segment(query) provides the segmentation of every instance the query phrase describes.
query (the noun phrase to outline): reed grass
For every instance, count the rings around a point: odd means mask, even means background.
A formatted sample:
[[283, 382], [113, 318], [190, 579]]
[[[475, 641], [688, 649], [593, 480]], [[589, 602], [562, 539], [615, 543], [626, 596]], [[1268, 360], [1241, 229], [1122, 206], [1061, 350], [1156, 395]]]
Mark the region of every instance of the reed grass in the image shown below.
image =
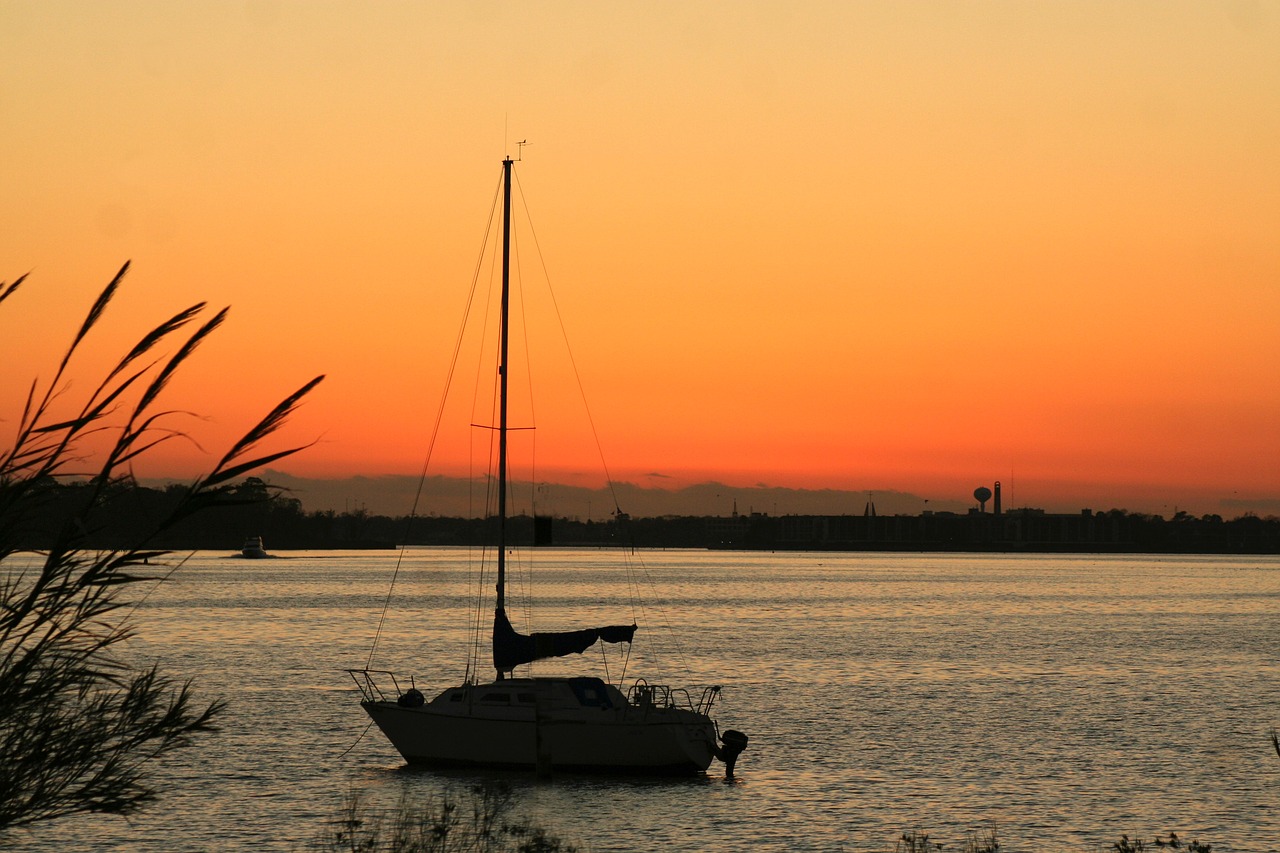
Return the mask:
[[[931, 839], [929, 834], [918, 830], [904, 832], [895, 844], [894, 853], [937, 853], [944, 850], [955, 850], [959, 853], [999, 853], [1003, 848], [999, 840], [996, 824], [990, 824], [982, 829], [971, 831], [958, 847], [949, 847], [941, 842]], [[1179, 850], [1188, 853], [1212, 853], [1212, 845], [1203, 843], [1197, 840], [1183, 841], [1176, 832], [1170, 832], [1166, 835], [1156, 834], [1150, 842], [1137, 837], [1131, 839], [1127, 834], [1122, 834], [1116, 842], [1099, 849], [1097, 853], [1155, 853], [1159, 851]]]
[[[526, 818], [514, 817], [512, 789], [499, 783], [488, 783], [461, 790], [455, 788], [416, 804], [405, 796], [393, 808], [370, 807], [356, 790], [349, 793], [339, 814], [333, 818], [307, 849], [313, 853], [577, 853], [580, 849]], [[997, 825], [992, 823], [968, 833], [958, 846], [947, 844], [918, 829], [902, 832], [891, 850], [895, 853], [999, 853], [1007, 849], [1000, 840]], [[1094, 853], [1153, 853], [1171, 851], [1182, 853], [1212, 853], [1212, 845], [1195, 840], [1184, 841], [1174, 832], [1155, 835], [1149, 842], [1123, 834], [1115, 843], [1095, 849]], [[1043, 848], [1021, 847], [1023, 851]]]
[[[209, 473], [194, 480], [167, 514], [125, 547], [93, 551], [87, 545], [105, 507], [132, 481], [132, 463], [159, 445], [186, 435], [170, 425], [179, 412], [159, 407], [173, 377], [227, 317], [226, 308], [186, 332], [206, 312], [204, 302], [183, 309], [147, 331], [98, 383], [76, 398], [69, 378], [75, 357], [106, 312], [130, 267], [126, 262], [97, 297], [48, 383], [31, 382], [10, 448], [0, 451], [0, 734], [0, 829], [89, 812], [128, 815], [159, 796], [146, 771], [150, 761], [213, 729], [223, 702], [195, 703], [191, 683], [178, 681], [153, 667], [140, 670], [123, 659], [120, 646], [134, 634], [129, 618], [139, 599], [128, 594], [140, 584], [163, 581], [182, 563], [166, 564], [169, 553], [147, 544], [187, 516], [237, 501], [234, 480], [245, 472], [298, 452], [302, 447], [264, 453], [258, 451], [323, 377], [314, 378], [277, 405], [225, 453]], [[54, 507], [49, 486], [70, 477], [86, 482], [73, 506]], [[26, 276], [0, 286], [0, 304], [14, 298]], [[5, 561], [24, 551], [30, 551], [21, 561]]]
[[473, 786], [464, 791], [450, 790], [419, 803], [403, 797], [394, 809], [380, 809], [367, 805], [358, 792], [348, 793], [340, 814], [314, 841], [309, 849], [318, 853], [576, 853], [578, 848], [553, 835], [543, 827], [513, 814], [513, 796], [509, 786], [492, 783]]

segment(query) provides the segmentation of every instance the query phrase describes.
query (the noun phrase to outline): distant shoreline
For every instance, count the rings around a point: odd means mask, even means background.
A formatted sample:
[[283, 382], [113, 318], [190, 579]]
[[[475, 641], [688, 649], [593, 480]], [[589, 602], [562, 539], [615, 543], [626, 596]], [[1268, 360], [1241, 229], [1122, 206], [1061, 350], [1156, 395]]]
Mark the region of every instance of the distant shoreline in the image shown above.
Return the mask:
[[[1032, 508], [880, 514], [869, 501], [863, 514], [772, 514], [763, 512], [637, 516], [616, 510], [601, 521], [558, 514], [513, 514], [506, 522], [507, 541], [522, 546], [574, 546], [776, 551], [888, 551], [1012, 553], [1280, 554], [1280, 517], [1247, 514], [1228, 520], [1216, 514], [1199, 516], [1179, 511], [1170, 518], [1115, 509], [1102, 512], [1052, 513]], [[166, 550], [239, 551], [247, 537], [261, 537], [266, 551], [394, 548], [398, 545], [464, 546], [492, 544], [497, 541], [495, 519], [451, 516], [397, 517], [371, 514], [362, 508], [346, 512], [306, 511], [299, 500], [253, 477], [230, 490], [221, 506], [162, 529], [159, 524], [186, 489], [175, 485], [162, 490], [123, 484], [100, 506], [97, 527], [85, 538], [87, 548], [120, 548], [139, 541]], [[38, 551], [84, 503], [86, 483], [55, 484], [47, 490], [42, 516], [17, 546]]]
[[[1002, 513], [927, 513], [914, 516], [785, 516], [753, 515], [634, 518], [623, 515], [605, 523], [563, 518], [517, 516], [507, 523], [511, 543], [525, 547], [678, 549], [839, 552], [1134, 554], [1280, 554], [1280, 519], [1248, 516], [1229, 521], [1213, 516], [1197, 518], [1181, 515], [1172, 519], [1113, 511], [1105, 513], [1051, 514], [1035, 510], [1018, 510]], [[492, 519], [359, 517], [362, 538], [280, 541], [277, 550], [376, 549], [485, 546], [496, 543]]]

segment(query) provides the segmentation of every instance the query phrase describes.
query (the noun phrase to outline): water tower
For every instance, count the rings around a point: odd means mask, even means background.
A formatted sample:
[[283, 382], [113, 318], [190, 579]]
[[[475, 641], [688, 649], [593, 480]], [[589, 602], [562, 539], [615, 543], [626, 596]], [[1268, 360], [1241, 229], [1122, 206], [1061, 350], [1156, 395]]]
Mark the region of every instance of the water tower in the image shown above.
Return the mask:
[[980, 512], [985, 513], [985, 504], [992, 496], [992, 491], [985, 486], [981, 486], [974, 490], [973, 495], [980, 505]]

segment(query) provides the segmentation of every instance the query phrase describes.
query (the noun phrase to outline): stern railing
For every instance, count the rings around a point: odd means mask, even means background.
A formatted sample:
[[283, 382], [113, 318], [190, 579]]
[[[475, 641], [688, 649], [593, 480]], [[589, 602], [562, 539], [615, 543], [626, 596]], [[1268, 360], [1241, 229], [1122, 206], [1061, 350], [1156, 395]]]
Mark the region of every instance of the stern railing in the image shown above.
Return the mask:
[[[377, 702], [394, 701], [411, 689], [415, 688], [414, 679], [410, 675], [408, 688], [402, 688], [395, 674], [391, 671], [362, 669], [347, 669], [346, 671], [352, 678], [362, 695], [363, 700], [369, 702]], [[385, 687], [387, 681], [391, 682], [390, 695]]]
[[709, 716], [721, 689], [718, 685], [704, 688], [696, 707], [687, 689], [673, 688], [666, 685], [651, 684], [642, 678], [635, 681], [627, 695], [628, 701], [633, 706], [641, 708], [682, 708]]

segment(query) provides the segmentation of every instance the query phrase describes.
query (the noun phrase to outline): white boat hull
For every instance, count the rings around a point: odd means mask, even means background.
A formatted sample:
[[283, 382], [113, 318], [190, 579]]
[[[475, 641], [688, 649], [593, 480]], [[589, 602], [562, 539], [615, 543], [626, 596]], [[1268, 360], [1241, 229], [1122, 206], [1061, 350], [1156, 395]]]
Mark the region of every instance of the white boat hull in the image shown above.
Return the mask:
[[[431, 702], [414, 708], [389, 700], [364, 701], [361, 705], [408, 763], [437, 766], [467, 766], [521, 769], [685, 775], [704, 772], [717, 753], [715, 723], [706, 715], [689, 709], [625, 703], [573, 707], [548, 689], [556, 681], [500, 682], [490, 685], [449, 689]], [[485, 695], [509, 694], [510, 705], [483, 701]], [[514, 702], [516, 695], [525, 697], [526, 702]]]

